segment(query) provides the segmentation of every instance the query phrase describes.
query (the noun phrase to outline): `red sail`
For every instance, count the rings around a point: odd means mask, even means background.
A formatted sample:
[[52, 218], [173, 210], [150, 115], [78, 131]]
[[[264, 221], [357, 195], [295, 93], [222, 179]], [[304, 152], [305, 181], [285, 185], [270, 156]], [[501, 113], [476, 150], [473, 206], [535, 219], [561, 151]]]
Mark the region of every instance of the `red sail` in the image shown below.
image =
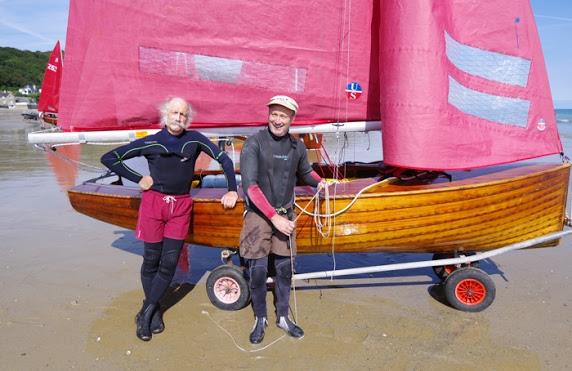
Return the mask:
[[[194, 106], [193, 128], [218, 126], [263, 125], [266, 119], [266, 104], [271, 95], [286, 94], [298, 100], [302, 107], [296, 120], [296, 124], [372, 119], [379, 119], [377, 54], [370, 51], [377, 48], [377, 38], [372, 42], [371, 0], [356, 2], [350, 8], [342, 2], [295, 0], [232, 1], [224, 0], [195, 1], [167, 0], [144, 0], [133, 2], [71, 0], [66, 44], [66, 73], [63, 80], [60, 115], [61, 127], [68, 131], [105, 130], [153, 127], [158, 122], [157, 107], [167, 96], [184, 96]], [[347, 93], [346, 88], [351, 81], [355, 83]]]
[[556, 125], [553, 105], [542, 52], [533, 14], [528, 0], [461, 0], [451, 1], [431, 0], [425, 1], [382, 1], [381, 59], [382, 81], [383, 146], [385, 162], [397, 166], [425, 169], [465, 169], [505, 163], [559, 153], [562, 149]]
[[63, 63], [59, 40], [55, 46], [50, 56], [46, 67], [43, 82], [42, 80], [41, 92], [38, 105], [38, 112], [47, 112], [56, 113], [58, 112], [60, 96], [60, 88], [62, 76], [62, 69]]

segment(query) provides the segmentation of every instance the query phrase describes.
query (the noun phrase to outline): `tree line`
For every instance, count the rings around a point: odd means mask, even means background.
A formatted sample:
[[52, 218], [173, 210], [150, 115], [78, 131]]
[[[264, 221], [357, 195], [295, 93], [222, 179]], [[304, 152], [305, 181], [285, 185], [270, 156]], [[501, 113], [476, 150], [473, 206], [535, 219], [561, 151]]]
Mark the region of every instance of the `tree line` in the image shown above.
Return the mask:
[[46, 52], [21, 50], [8, 47], [0, 47], [0, 90], [16, 90], [27, 85], [33, 85], [40, 86], [43, 78], [45, 68], [51, 52], [47, 51]]

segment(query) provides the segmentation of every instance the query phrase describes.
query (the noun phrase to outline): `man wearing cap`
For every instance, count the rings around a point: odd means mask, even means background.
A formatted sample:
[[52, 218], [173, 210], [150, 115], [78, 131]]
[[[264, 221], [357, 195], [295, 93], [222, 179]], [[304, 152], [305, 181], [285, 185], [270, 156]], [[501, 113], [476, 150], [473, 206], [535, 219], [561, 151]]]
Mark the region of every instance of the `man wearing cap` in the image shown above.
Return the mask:
[[256, 344], [262, 342], [267, 324], [266, 291], [266, 284], [269, 262], [276, 272], [275, 287], [276, 325], [292, 337], [301, 338], [304, 334], [303, 330], [288, 317], [292, 270], [292, 257], [296, 254], [294, 212], [294, 190], [297, 178], [314, 187], [325, 185], [320, 176], [313, 171], [307, 159], [306, 147], [302, 141], [297, 140], [289, 134], [289, 129], [298, 110], [298, 105], [295, 100], [287, 96], [273, 96], [267, 104], [269, 108], [268, 127], [249, 138], [244, 145], [240, 158], [243, 190], [246, 196], [246, 210], [240, 240], [240, 255], [244, 258], [249, 272], [252, 303], [255, 317], [254, 325], [250, 335], [250, 342]]

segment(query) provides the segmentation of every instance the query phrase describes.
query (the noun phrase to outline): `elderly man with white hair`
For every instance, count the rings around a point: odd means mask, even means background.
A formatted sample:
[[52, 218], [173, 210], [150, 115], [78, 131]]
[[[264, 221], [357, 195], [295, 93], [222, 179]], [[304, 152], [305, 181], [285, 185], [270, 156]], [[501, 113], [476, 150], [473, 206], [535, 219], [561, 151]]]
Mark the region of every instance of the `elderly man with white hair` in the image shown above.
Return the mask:
[[[207, 138], [197, 131], [187, 130], [192, 116], [192, 108], [183, 98], [175, 97], [166, 100], [160, 108], [162, 130], [155, 134], [139, 139], [110, 151], [102, 156], [101, 162], [116, 174], [138, 184], [143, 192], [139, 212], [136, 230], [136, 237], [144, 242], [144, 254], [141, 269], [141, 279], [145, 297], [142, 307], [136, 317], [137, 327], [136, 334], [141, 340], [148, 341], [153, 335], [164, 331], [164, 326], [159, 301], [163, 296], [170, 284], [175, 272], [180, 252], [188, 233], [192, 206], [190, 190], [194, 172], [195, 162], [201, 151], [221, 163], [227, 180], [228, 192], [223, 195], [221, 202], [224, 208], [233, 208], [238, 198], [234, 167], [231, 159]], [[139, 156], [144, 156], [148, 162], [150, 175], [142, 176], [125, 164], [125, 160]]]

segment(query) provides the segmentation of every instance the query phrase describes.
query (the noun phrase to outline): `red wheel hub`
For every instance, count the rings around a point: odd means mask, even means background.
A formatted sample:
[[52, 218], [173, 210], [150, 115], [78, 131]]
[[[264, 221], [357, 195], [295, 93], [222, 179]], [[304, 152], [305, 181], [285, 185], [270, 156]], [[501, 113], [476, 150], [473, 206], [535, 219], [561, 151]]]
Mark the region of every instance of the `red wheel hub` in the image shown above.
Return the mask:
[[479, 304], [484, 301], [487, 291], [485, 285], [481, 282], [475, 279], [464, 279], [459, 282], [455, 288], [455, 295], [458, 300], [463, 303], [467, 305], [475, 305]]

